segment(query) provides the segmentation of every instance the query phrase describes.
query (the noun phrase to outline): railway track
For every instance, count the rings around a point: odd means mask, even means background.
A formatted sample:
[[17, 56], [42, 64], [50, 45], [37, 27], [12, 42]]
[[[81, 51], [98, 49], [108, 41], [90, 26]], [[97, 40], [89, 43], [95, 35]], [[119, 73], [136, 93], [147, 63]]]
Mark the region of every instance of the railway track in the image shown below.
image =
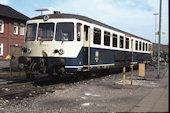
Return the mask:
[[35, 79], [35, 80], [22, 83], [21, 82], [17, 83], [8, 84], [2, 85], [0, 87], [0, 99], [8, 99], [6, 100], [15, 99], [20, 99], [36, 95], [42, 94], [48, 92], [53, 92], [55, 90], [62, 90], [66, 87], [72, 83], [81, 82], [79, 81], [91, 79], [91, 77], [82, 75], [78, 77], [69, 78], [71, 77], [65, 78], [59, 78], [61, 79], [55, 78], [56, 79], [52, 78], [46, 77], [39, 79]]
[[[30, 81], [23, 83], [19, 83], [9, 84], [1, 86], [0, 87], [0, 99], [17, 99], [21, 99], [27, 97], [34, 96], [48, 92], [53, 92], [55, 90], [63, 90], [72, 84], [82, 81], [87, 81], [94, 78], [99, 78], [104, 76], [106, 75], [94, 76], [82, 74], [77, 77], [68, 77], [63, 79], [51, 78], [47, 77], [36, 80]], [[152, 69], [148, 69], [148, 71], [152, 71]]]
[[32, 86], [34, 85], [30, 86], [27, 86], [31, 83], [27, 83], [26, 86], [27, 87], [23, 87], [22, 85], [22, 89], [20, 84], [20, 88], [16, 87], [18, 88], [14, 90], [15, 89], [9, 89], [9, 90], [4, 92], [1, 94], [0, 95], [0, 99], [8, 99], [6, 100], [15, 99], [20, 99], [29, 97], [37, 95], [46, 93], [47, 92], [51, 92], [55, 89], [56, 90], [61, 90], [65, 89], [62, 87], [65, 87], [65, 84], [63, 83], [46, 86], [41, 87], [37, 86]]

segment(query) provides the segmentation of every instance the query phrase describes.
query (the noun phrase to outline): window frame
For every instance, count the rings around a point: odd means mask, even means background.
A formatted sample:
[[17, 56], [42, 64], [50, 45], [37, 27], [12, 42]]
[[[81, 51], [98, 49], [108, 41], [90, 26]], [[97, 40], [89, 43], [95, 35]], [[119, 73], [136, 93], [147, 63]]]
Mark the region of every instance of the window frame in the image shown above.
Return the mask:
[[[77, 23], [76, 26], [76, 30], [77, 40], [79, 43], [82, 39], [82, 24], [81, 23]], [[78, 36], [78, 32], [80, 32], [80, 36]], [[79, 30], [81, 31], [78, 31], [78, 24], [79, 26]], [[78, 39], [78, 37], [79, 37], [79, 38]]]
[[[126, 37], [125, 38], [125, 49], [129, 49], [129, 48], [130, 43], [129, 45], [130, 40], [129, 42], [130, 39]], [[127, 44], [127, 42], [128, 42], [128, 43]]]
[[[18, 35], [18, 23], [16, 22], [14, 22], [13, 27], [13, 34]], [[15, 28], [16, 26], [16, 31], [14, 30]]]
[[0, 21], [2, 24], [1, 23], [1, 28], [0, 33], [4, 33], [4, 22], [5, 21], [1, 20]]
[[[93, 44], [100, 45], [101, 45], [101, 29], [94, 27], [93, 34]], [[96, 33], [100, 34], [100, 37], [97, 39], [99, 39], [99, 43], [95, 43], [96, 38], [95, 37], [95, 33], [98, 34]], [[95, 32], [95, 30], [96, 30], [96, 31]]]
[[[26, 28], [25, 41], [31, 41], [35, 41], [38, 34], [37, 31], [38, 27], [39, 27], [37, 23], [29, 23], [31, 24], [27, 24], [26, 27]], [[33, 39], [29, 40], [31, 39], [28, 40], [27, 36], [28, 30], [28, 26], [30, 25], [35, 25], [35, 30], [36, 28], [35, 32], [35, 36], [34, 40]], [[32, 37], [31, 36], [31, 38], [32, 38]]]
[[[112, 43], [112, 47], [113, 47], [117, 48], [118, 46], [118, 35], [114, 33], [112, 35], [112, 40], [113, 38]], [[115, 44], [116, 44], [116, 45], [115, 46]]]
[[[124, 48], [124, 36], [119, 36], [119, 48], [122, 48], [122, 49]], [[121, 42], [123, 43], [121, 44]], [[122, 46], [121, 45], [122, 45]]]
[[[106, 31], [104, 31], [104, 46], [110, 46], [110, 32]], [[108, 42], [109, 42], [109, 43], [108, 44]]]
[[145, 51], [148, 51], [148, 43], [145, 44], [146, 48]]
[[135, 50], [139, 50], [139, 43], [136, 39], [135, 44]]
[[139, 51], [142, 51], [142, 43], [143, 42], [139, 41]]
[[3, 56], [3, 49], [4, 45], [1, 41], [0, 44], [0, 48], [1, 52], [0, 50], [0, 56]]
[[[54, 35], [55, 29], [55, 23], [51, 22], [49, 23], [39, 23], [38, 28], [37, 36], [37, 41], [52, 41], [54, 38], [55, 33]], [[38, 39], [39, 38], [39, 34], [40, 30], [39, 32], [40, 26], [41, 25], [43, 24], [53, 24], [53, 34], [52, 38], [48, 39], [49, 38], [45, 39], [41, 38], [42, 39]]]
[[145, 48], [145, 43], [143, 41], [143, 51], [147, 50]]
[[[69, 41], [67, 42], [71, 41], [74, 41], [75, 39], [74, 35], [75, 37], [75, 31], [74, 33], [75, 29], [75, 23], [74, 22], [57, 22], [55, 27], [55, 31], [53, 32], [55, 32], [54, 36], [54, 40], [57, 41]], [[57, 36], [56, 38], [57, 32], [57, 28], [58, 24], [63, 24], [63, 23], [67, 24], [65, 23], [68, 23], [73, 25], [73, 30], [72, 34], [73, 32], [73, 37], [72, 38], [74, 39], [70, 40], [57, 40]]]
[[20, 35], [24, 36], [25, 32], [25, 26], [22, 22], [20, 25]]

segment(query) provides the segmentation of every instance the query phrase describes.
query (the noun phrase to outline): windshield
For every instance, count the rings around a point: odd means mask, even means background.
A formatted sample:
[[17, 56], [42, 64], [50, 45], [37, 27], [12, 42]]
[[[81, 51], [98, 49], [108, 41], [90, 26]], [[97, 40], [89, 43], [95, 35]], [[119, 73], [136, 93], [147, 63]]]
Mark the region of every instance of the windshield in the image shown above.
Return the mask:
[[56, 36], [55, 37], [56, 41], [73, 41], [74, 39], [74, 24], [72, 23], [58, 23], [57, 25], [56, 32]]
[[54, 32], [54, 23], [41, 23], [40, 25], [39, 23], [38, 36], [38, 40], [43, 41], [41, 40], [45, 41], [44, 40], [48, 41], [53, 40]]
[[25, 40], [28, 41], [34, 41], [36, 37], [36, 34], [37, 24], [28, 24], [27, 27], [26, 37]]

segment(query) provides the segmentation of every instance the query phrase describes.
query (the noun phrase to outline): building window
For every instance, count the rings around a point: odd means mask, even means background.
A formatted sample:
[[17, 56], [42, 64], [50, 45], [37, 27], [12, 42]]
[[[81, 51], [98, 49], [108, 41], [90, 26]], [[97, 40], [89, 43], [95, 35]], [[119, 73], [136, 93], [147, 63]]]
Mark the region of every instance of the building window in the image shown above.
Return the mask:
[[77, 24], [77, 41], [81, 41], [81, 34], [82, 28], [82, 24], [78, 23]]
[[138, 50], [138, 41], [136, 41], [136, 50]]
[[124, 46], [124, 37], [122, 36], [120, 36], [120, 48], [123, 48]]
[[100, 46], [101, 42], [101, 30], [97, 28], [94, 28], [94, 34], [93, 43], [95, 44], [99, 44]]
[[3, 43], [0, 42], [0, 56], [3, 56]]
[[24, 35], [24, 26], [25, 28], [24, 24], [20, 24], [20, 35]]
[[109, 46], [110, 46], [110, 32], [106, 32], [105, 30], [104, 35], [104, 45]]
[[129, 38], [126, 38], [126, 49], [129, 49]]
[[148, 44], [146, 42], [146, 51], [148, 51]]
[[13, 33], [16, 34], [18, 34], [18, 23], [15, 22], [14, 25], [14, 29]]
[[4, 31], [4, 24], [3, 20], [0, 20], [0, 33], [3, 33]]
[[117, 47], [117, 35], [115, 34], [113, 34], [113, 47]]

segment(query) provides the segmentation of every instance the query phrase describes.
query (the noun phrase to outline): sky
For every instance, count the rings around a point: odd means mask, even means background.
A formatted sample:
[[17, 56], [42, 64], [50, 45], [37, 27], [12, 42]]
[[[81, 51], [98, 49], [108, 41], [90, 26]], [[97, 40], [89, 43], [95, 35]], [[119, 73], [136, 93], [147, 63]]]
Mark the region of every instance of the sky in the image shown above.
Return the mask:
[[[111, 26], [130, 33], [144, 38], [149, 40], [154, 43], [155, 43], [155, 17], [152, 13], [159, 13], [159, 4], [160, 0], [0, 0], [0, 4], [8, 5], [9, 6], [22, 13], [31, 18], [37, 16], [38, 16], [42, 13], [39, 12], [33, 11], [36, 9], [47, 8], [51, 11], [46, 12], [42, 12], [45, 14], [48, 14], [53, 13], [54, 9], [55, 11], [59, 11], [62, 13], [66, 13], [82, 15], [96, 20]], [[167, 46], [169, 39], [169, 21], [168, 8], [169, 8], [168, 4], [168, 0], [162, 0], [162, 19], [161, 30], [162, 32], [166, 32], [167, 33], [161, 36], [161, 44], [166, 44]], [[156, 31], [158, 31], [159, 20], [159, 16], [156, 16]], [[158, 41], [158, 37], [157, 35], [156, 42], [157, 43]]]

